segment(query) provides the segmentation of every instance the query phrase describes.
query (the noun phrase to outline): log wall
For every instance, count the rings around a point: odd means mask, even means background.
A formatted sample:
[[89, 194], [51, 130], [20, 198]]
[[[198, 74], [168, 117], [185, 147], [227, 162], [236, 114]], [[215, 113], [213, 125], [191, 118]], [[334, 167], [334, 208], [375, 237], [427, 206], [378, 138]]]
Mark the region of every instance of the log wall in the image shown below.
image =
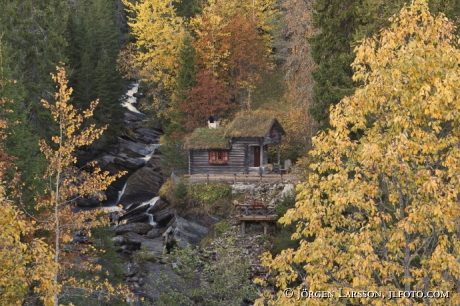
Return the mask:
[[214, 165], [209, 163], [209, 157], [208, 150], [189, 150], [189, 174], [243, 174], [249, 172], [249, 168], [254, 166], [254, 146], [262, 146], [263, 150], [261, 165], [265, 165], [268, 164], [268, 145], [280, 143], [281, 139], [281, 131], [275, 127], [274, 130], [275, 137], [270, 137], [269, 132], [265, 137], [243, 138], [236, 138], [232, 139], [231, 146], [229, 153], [229, 162], [225, 165]]

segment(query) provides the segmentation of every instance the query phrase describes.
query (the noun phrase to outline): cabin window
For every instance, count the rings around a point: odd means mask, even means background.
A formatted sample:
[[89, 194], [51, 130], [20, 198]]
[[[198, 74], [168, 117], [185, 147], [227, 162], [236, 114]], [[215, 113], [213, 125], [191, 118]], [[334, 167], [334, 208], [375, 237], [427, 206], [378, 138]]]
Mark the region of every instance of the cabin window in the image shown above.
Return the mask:
[[211, 150], [213, 151], [209, 151], [209, 162], [210, 164], [221, 165], [225, 165], [228, 163], [229, 157], [229, 151], [219, 150]]
[[273, 126], [270, 130], [270, 138], [272, 138], [276, 137], [276, 134], [274, 132], [274, 128]]

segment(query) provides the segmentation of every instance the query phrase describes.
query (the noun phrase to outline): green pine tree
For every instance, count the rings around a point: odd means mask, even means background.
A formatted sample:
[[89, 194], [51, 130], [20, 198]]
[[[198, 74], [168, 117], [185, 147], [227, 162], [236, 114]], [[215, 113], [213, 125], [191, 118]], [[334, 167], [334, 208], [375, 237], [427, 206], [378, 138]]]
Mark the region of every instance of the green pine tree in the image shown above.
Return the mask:
[[82, 3], [76, 3], [73, 7], [76, 13], [71, 15], [68, 25], [69, 29], [69, 45], [68, 52], [71, 66], [75, 72], [71, 75], [70, 84], [74, 89], [74, 97], [72, 102], [77, 108], [84, 109], [89, 108], [89, 102], [99, 98], [99, 104], [91, 120], [100, 126], [108, 124], [109, 128], [102, 139], [94, 145], [98, 146], [110, 140], [118, 133], [124, 112], [119, 100], [125, 90], [121, 76], [116, 69], [116, 61], [119, 51], [120, 32], [117, 23], [117, 8], [112, 0], [90, 0]]
[[43, 135], [50, 135], [54, 127], [51, 123], [52, 119], [48, 112], [44, 110], [40, 101], [43, 98], [52, 100], [54, 96], [54, 85], [51, 80], [50, 74], [60, 62], [67, 62], [64, 52], [67, 43], [64, 37], [68, 13], [67, 1], [55, 0], [43, 0], [39, 1], [29, 0], [3, 0], [0, 12], [0, 33], [4, 33], [3, 41], [12, 51], [10, 64], [12, 68], [13, 77], [21, 82], [24, 91], [22, 93], [27, 108], [30, 109], [29, 122], [33, 124], [35, 131]]
[[28, 119], [30, 112], [24, 101], [25, 90], [23, 85], [13, 78], [14, 73], [10, 69], [12, 58], [13, 50], [4, 45], [0, 37], [0, 97], [7, 102], [1, 111], [0, 117], [8, 122], [8, 126], [5, 130], [7, 138], [3, 141], [4, 146], [3, 149], [5, 153], [14, 158], [14, 163], [16, 167], [10, 169], [8, 178], [12, 179], [16, 174], [20, 174], [20, 181], [23, 186], [15, 186], [16, 191], [20, 188], [22, 192], [21, 199], [22, 205], [30, 212], [36, 204], [35, 196], [43, 190], [45, 185], [41, 179], [46, 168], [46, 161], [40, 153], [38, 143], [39, 139], [37, 134], [33, 132], [33, 127], [28, 123]]
[[[343, 97], [352, 95], [359, 84], [352, 81], [352, 73], [351, 64], [355, 59], [354, 48], [363, 37], [371, 37], [381, 29], [390, 25], [389, 18], [400, 11], [407, 1], [399, 0], [394, 1], [376, 0], [365, 0], [361, 1], [351, 0], [337, 1], [317, 0], [314, 5], [315, 10], [314, 17], [315, 27], [319, 29], [319, 33], [310, 39], [313, 59], [318, 66], [312, 74], [315, 81], [313, 103], [310, 113], [319, 124], [322, 129], [329, 128], [329, 109], [331, 105], [336, 105]], [[431, 0], [429, 1], [430, 10], [436, 15], [442, 11], [450, 19], [457, 23], [460, 19], [460, 2], [455, 0]]]
[[319, 122], [321, 127], [328, 127], [328, 112], [330, 105], [336, 105], [344, 96], [351, 95], [356, 87], [356, 85], [352, 80], [352, 70], [350, 66], [354, 58], [353, 49], [353, 33], [357, 25], [357, 19], [355, 14], [357, 2], [356, 0], [335, 0], [331, 1], [319, 0], [314, 4], [316, 11], [314, 15], [315, 26], [320, 29], [319, 34], [315, 35], [310, 41], [312, 49], [312, 57], [318, 66], [313, 73], [313, 77], [315, 81], [314, 90], [313, 107], [309, 110], [314, 119]]
[[180, 110], [180, 104], [184, 102], [187, 98], [187, 90], [191, 88], [195, 83], [195, 76], [197, 72], [195, 67], [196, 63], [195, 57], [196, 55], [192, 42], [194, 42], [190, 36], [186, 36], [179, 54], [179, 69], [177, 77], [177, 83], [172, 97], [171, 110], [169, 113], [169, 118], [165, 119], [163, 123], [163, 127], [166, 135], [170, 135], [173, 133], [179, 133], [181, 134], [186, 132], [183, 124], [186, 119], [187, 115], [186, 113]]
[[173, 1], [172, 3], [173, 5], [176, 9], [177, 16], [184, 17], [188, 19], [189, 19], [196, 15], [196, 14], [200, 14], [202, 10], [202, 1], [196, 0], [182, 0], [180, 1]]

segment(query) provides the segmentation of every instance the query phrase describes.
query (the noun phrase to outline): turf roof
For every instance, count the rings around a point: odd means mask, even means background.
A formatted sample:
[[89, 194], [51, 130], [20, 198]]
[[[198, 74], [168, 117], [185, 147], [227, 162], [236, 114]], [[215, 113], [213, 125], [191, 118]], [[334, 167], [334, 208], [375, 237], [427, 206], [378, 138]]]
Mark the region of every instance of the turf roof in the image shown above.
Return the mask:
[[276, 124], [284, 136], [285, 132], [275, 117], [253, 112], [249, 113], [240, 114], [226, 127], [222, 127], [217, 129], [201, 128], [196, 129], [186, 140], [184, 146], [185, 149], [230, 149], [230, 138], [247, 137], [264, 137], [269, 131], [272, 125]]
[[197, 128], [186, 140], [184, 146], [185, 149], [230, 149], [230, 139], [224, 136], [224, 131], [221, 129]]
[[240, 137], [264, 137], [269, 131], [269, 130], [276, 121], [281, 129], [283, 134], [285, 134], [281, 126], [275, 118], [271, 116], [264, 115], [264, 114], [247, 113], [245, 114], [241, 114], [232, 121], [228, 126], [225, 132], [225, 136], [233, 138]]

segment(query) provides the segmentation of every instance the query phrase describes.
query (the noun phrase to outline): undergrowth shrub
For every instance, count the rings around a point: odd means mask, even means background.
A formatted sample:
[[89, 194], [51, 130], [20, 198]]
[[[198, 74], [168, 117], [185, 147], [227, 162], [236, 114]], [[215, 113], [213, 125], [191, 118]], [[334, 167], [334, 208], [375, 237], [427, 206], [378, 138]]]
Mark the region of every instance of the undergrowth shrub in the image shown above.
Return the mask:
[[231, 188], [228, 184], [224, 184], [215, 182], [211, 183], [202, 183], [188, 184], [184, 179], [175, 179], [177, 180], [168, 179], [163, 185], [160, 190], [160, 196], [170, 202], [174, 208], [184, 213], [207, 214], [214, 214], [220, 216], [228, 216], [231, 209]]
[[215, 225], [215, 231], [217, 236], [220, 236], [226, 232], [227, 232], [231, 225], [231, 223], [230, 222], [226, 220], [223, 220], [219, 222]]
[[[291, 225], [282, 226], [277, 222], [276, 234], [271, 237], [270, 240], [272, 246], [271, 253], [275, 255], [279, 254], [283, 250], [290, 248], [296, 248], [298, 245], [298, 241], [290, 239], [292, 235], [296, 230], [296, 223], [289, 224]], [[277, 219], [281, 218], [287, 211], [289, 209], [294, 207], [296, 202], [295, 198], [295, 194], [285, 197], [281, 202], [276, 205], [276, 211]]]
[[231, 187], [227, 184], [225, 184], [214, 182], [210, 183], [202, 183], [190, 184], [187, 188], [187, 192], [189, 197], [202, 203], [205, 203], [211, 206], [215, 204], [221, 199], [227, 197], [231, 192]]

